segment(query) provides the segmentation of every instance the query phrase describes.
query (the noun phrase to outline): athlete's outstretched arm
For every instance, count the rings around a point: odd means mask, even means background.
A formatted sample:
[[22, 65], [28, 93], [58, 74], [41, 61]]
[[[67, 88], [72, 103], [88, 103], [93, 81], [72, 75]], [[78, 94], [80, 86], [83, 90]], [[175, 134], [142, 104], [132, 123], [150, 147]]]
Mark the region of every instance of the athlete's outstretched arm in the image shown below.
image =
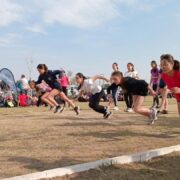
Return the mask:
[[110, 82], [110, 80], [102, 76], [98, 75], [97, 75], [93, 77], [92, 76], [92, 80], [95, 82], [97, 80], [103, 80], [107, 82]]

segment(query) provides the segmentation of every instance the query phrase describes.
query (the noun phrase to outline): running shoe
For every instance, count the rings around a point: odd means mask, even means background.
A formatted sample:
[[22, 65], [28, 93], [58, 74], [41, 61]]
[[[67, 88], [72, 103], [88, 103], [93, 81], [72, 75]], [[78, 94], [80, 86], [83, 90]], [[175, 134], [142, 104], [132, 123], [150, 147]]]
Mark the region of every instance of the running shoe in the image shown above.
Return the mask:
[[112, 114], [109, 110], [107, 110], [104, 115], [104, 119], [108, 119]]
[[55, 108], [57, 107], [53, 106], [55, 107], [51, 106], [50, 105], [49, 111], [57, 109]]
[[124, 111], [128, 113], [132, 113], [133, 111], [133, 109], [132, 108], [128, 108]]
[[158, 118], [157, 115], [158, 113], [156, 112], [158, 112], [154, 107], [151, 111], [150, 118], [150, 122], [151, 120], [150, 124], [153, 125]]
[[54, 112], [55, 113], [60, 113], [62, 109], [62, 107], [61, 106], [57, 106]]
[[119, 111], [119, 110], [118, 106], [115, 106], [114, 109], [115, 111]]
[[80, 113], [80, 107], [78, 106], [77, 105], [74, 109], [75, 112], [78, 116]]

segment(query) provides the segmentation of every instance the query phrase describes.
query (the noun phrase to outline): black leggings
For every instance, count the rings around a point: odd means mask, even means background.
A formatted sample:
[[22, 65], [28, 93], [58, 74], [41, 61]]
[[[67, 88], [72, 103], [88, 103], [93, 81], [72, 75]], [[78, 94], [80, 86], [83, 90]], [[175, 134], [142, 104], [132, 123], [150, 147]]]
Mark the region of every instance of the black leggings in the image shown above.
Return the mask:
[[68, 95], [68, 91], [67, 87], [62, 87], [62, 90], [67, 97]]
[[[158, 95], [154, 97], [153, 100], [153, 106], [157, 105], [158, 107], [159, 105], [159, 96]], [[154, 84], [153, 86], [153, 90], [156, 92], [158, 88], [158, 85]]]
[[89, 102], [89, 107], [95, 111], [99, 113], [104, 114], [106, 113], [106, 107], [105, 107], [101, 105], [100, 104], [101, 99], [102, 99], [105, 94], [104, 91], [99, 92], [101, 93], [96, 93], [96, 94], [91, 96]]
[[133, 104], [133, 95], [132, 94], [127, 92], [127, 93], [124, 94], [124, 96], [127, 108], [132, 108]]

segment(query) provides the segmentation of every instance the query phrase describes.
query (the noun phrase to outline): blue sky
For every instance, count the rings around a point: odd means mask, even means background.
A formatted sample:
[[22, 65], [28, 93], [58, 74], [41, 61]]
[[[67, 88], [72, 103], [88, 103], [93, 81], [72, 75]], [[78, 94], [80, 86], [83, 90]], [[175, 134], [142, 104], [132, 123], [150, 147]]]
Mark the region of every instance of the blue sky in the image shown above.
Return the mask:
[[28, 74], [28, 69], [26, 63], [27, 59], [33, 59], [33, 78], [37, 78], [36, 67], [38, 63], [44, 63], [48, 65], [50, 69], [56, 69], [63, 68], [75, 72], [82, 72], [89, 76], [97, 74], [105, 74], [109, 76], [111, 72], [111, 63], [116, 62], [120, 63], [120, 68], [124, 73], [127, 62], [133, 62], [142, 79], [149, 79], [150, 61], [154, 59], [158, 61], [161, 53], [172, 53], [178, 60], [180, 57], [180, 34], [180, 1], [176, 0], [25, 0], [0, 0], [0, 67], [9, 67], [18, 78], [21, 74]]

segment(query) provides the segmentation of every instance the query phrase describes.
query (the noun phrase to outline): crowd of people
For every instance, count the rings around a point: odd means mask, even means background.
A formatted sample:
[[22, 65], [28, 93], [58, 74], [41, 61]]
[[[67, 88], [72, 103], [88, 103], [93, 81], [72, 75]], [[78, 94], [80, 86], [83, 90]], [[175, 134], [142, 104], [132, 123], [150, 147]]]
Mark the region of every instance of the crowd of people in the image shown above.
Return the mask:
[[[159, 66], [157, 61], [151, 61], [150, 82], [148, 83], [140, 78], [133, 63], [127, 63], [127, 72], [122, 73], [118, 64], [119, 63], [113, 63], [112, 67], [113, 71], [110, 78], [106, 78], [102, 76], [87, 77], [81, 73], [76, 73], [75, 80], [78, 86], [79, 95], [73, 100], [68, 97], [68, 88], [71, 82], [70, 81], [64, 70], [49, 70], [45, 64], [40, 64], [36, 67], [39, 74], [39, 77], [37, 81], [28, 81], [23, 74], [18, 84], [18, 87], [20, 91], [19, 100], [19, 105], [24, 107], [30, 105], [35, 105], [39, 106], [42, 104], [48, 106], [56, 113], [62, 113], [66, 104], [73, 108], [74, 111], [78, 116], [80, 112], [80, 107], [75, 104], [76, 100], [80, 99], [80, 98], [88, 95], [89, 107], [95, 111], [103, 115], [104, 119], [108, 119], [112, 113], [109, 107], [110, 107], [113, 102], [114, 110], [119, 110], [118, 103], [118, 93], [120, 88], [123, 92], [126, 106], [125, 112], [130, 113], [134, 112], [149, 118], [149, 123], [154, 124], [160, 114], [168, 114], [168, 96], [172, 96], [176, 99], [179, 113], [180, 115], [180, 62], [174, 59], [173, 55], [165, 54], [160, 57]], [[107, 106], [102, 106], [101, 101], [105, 94], [104, 90], [97, 82], [97, 80], [104, 80], [109, 86], [107, 89], [107, 93], [108, 101]], [[149, 94], [153, 96], [153, 103], [151, 108], [148, 108], [143, 105], [145, 98]], [[162, 97], [161, 101], [158, 97]]]

